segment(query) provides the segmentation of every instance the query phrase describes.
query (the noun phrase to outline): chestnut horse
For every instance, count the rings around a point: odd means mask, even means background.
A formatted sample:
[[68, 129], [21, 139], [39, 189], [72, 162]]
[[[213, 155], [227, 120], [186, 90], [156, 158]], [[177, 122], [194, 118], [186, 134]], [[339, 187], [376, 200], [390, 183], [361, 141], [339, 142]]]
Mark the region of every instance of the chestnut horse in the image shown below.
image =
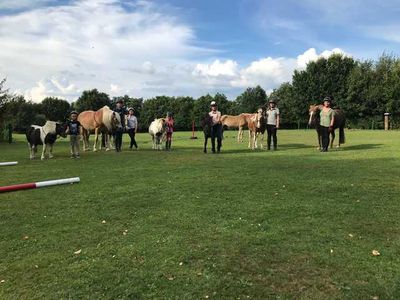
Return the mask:
[[[345, 116], [343, 111], [339, 109], [334, 109], [335, 117], [333, 126], [333, 130], [330, 132], [331, 138], [330, 144], [330, 148], [333, 148], [333, 144], [335, 139], [335, 129], [339, 128], [339, 141], [337, 147], [340, 147], [340, 145], [345, 143], [345, 133], [344, 131], [346, 120]], [[308, 124], [311, 126], [314, 126], [317, 132], [318, 141], [319, 149], [321, 149], [322, 145], [321, 137], [320, 114], [321, 109], [322, 111], [323, 105], [310, 105], [309, 110], [309, 120]]]
[[103, 132], [107, 132], [106, 139], [106, 150], [109, 150], [109, 146], [111, 149], [110, 140], [110, 135], [114, 130], [122, 128], [121, 122], [119, 114], [111, 110], [108, 106], [104, 106], [104, 107], [96, 111], [92, 111], [90, 110], [81, 112], [78, 117], [78, 120], [81, 124], [83, 128], [83, 135], [84, 151], [89, 150], [89, 136], [90, 132], [94, 131], [95, 135], [95, 139], [93, 149], [93, 151], [97, 151], [97, 146], [99, 133]]
[[262, 108], [259, 108], [255, 114], [248, 114], [247, 119], [248, 126], [249, 130], [249, 148], [253, 149], [258, 148], [257, 141], [258, 139], [261, 135], [260, 147], [262, 150], [263, 146], [264, 135], [266, 128], [266, 121], [264, 111]]
[[247, 120], [246, 116], [250, 114], [246, 114], [242, 113], [242, 114], [234, 116], [232, 115], [225, 115], [221, 116], [221, 122], [223, 127], [233, 128], [237, 128], [239, 129], [237, 139], [238, 142], [243, 142], [243, 130], [247, 125]]

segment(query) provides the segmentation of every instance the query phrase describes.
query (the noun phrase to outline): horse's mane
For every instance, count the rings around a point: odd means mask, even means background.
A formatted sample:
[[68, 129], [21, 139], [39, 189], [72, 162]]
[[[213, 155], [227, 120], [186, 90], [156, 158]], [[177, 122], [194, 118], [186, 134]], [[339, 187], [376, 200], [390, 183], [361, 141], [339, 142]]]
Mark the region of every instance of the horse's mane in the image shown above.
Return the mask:
[[42, 131], [43, 130], [45, 134], [51, 133], [52, 134], [56, 133], [56, 126], [57, 122], [53, 121], [46, 121], [45, 125], [42, 127]]
[[[101, 122], [110, 130], [113, 129], [114, 125], [112, 121], [114, 112], [106, 105], [99, 110], [102, 114], [102, 118]], [[121, 123], [120, 117], [118, 113], [115, 113], [115, 116], [119, 121]]]

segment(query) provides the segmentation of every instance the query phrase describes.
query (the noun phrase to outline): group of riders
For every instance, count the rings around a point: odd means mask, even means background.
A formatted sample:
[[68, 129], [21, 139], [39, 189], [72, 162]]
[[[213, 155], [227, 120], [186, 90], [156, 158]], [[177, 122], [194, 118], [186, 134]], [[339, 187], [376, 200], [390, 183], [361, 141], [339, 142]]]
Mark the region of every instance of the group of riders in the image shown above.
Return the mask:
[[[123, 133], [127, 132], [130, 138], [130, 145], [129, 149], [139, 149], [135, 138], [138, 128], [138, 121], [133, 108], [125, 108], [123, 100], [117, 100], [114, 112], [120, 115], [122, 127], [113, 133], [115, 144], [115, 149], [118, 153], [122, 151], [122, 145]], [[267, 107], [264, 112], [265, 122], [267, 134], [267, 150], [277, 150], [277, 131], [280, 126], [280, 112], [275, 101], [271, 99], [268, 103]], [[329, 135], [333, 128], [335, 117], [335, 112], [331, 107], [332, 101], [330, 97], [326, 97], [323, 102], [323, 107], [319, 113], [321, 136], [321, 152], [327, 152], [329, 145]], [[221, 153], [223, 134], [223, 125], [221, 119], [221, 113], [216, 102], [211, 101], [209, 114], [212, 123], [211, 131], [212, 153]], [[79, 137], [82, 133], [83, 127], [77, 119], [78, 113], [74, 110], [70, 115], [70, 119], [67, 123], [67, 129], [66, 133], [70, 135], [71, 151], [71, 158], [79, 158]], [[168, 112], [165, 119], [165, 130], [166, 134], [165, 149], [171, 151], [172, 137], [174, 129], [174, 119], [171, 113]], [[216, 139], [217, 145], [214, 144]]]

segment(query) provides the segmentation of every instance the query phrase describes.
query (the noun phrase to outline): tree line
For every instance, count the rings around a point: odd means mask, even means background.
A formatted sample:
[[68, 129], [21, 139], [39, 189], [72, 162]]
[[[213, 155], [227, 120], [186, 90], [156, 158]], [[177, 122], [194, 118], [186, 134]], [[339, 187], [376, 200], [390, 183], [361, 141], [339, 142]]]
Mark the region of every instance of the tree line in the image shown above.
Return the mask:
[[387, 112], [391, 114], [391, 127], [396, 128], [400, 127], [400, 59], [393, 55], [383, 55], [377, 60], [362, 61], [340, 54], [335, 54], [327, 58], [321, 58], [315, 61], [308, 63], [305, 69], [294, 71], [291, 82], [283, 83], [268, 96], [261, 86], [248, 88], [234, 100], [229, 100], [222, 92], [214, 95], [207, 94], [196, 99], [192, 97], [180, 97], [158, 96], [150, 99], [134, 98], [127, 95], [119, 97], [110, 98], [107, 94], [95, 89], [84, 91], [80, 97], [71, 104], [65, 100], [47, 96], [41, 103], [34, 103], [27, 100], [22, 96], [11, 95], [5, 87], [5, 80], [0, 81], [0, 128], [10, 123], [16, 131], [23, 131], [31, 124], [43, 125], [46, 120], [65, 121], [70, 111], [96, 110], [106, 105], [113, 108], [117, 100], [121, 99], [125, 101], [125, 106], [134, 108], [139, 119], [140, 131], [146, 130], [153, 118], [165, 116], [168, 111], [174, 114], [177, 130], [190, 130], [193, 120], [198, 128], [201, 119], [208, 110], [211, 101], [217, 101], [221, 113], [235, 115], [244, 112], [254, 112], [261, 106], [266, 104], [270, 98], [277, 102], [280, 109], [283, 128], [304, 128], [307, 124], [308, 109], [309, 105], [319, 103], [324, 97], [329, 96], [333, 99], [334, 106], [341, 108], [345, 112], [348, 122], [348, 127], [369, 129], [383, 127], [383, 114]]

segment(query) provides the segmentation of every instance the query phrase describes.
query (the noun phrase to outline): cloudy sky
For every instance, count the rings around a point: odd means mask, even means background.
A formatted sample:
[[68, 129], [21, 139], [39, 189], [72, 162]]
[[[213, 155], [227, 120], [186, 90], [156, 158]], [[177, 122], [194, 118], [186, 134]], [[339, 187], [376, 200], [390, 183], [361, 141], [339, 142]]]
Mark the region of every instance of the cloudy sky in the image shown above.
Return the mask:
[[163, 94], [176, 96], [187, 95], [196, 97], [208, 93], [223, 92], [233, 99], [247, 87], [259, 84], [268, 91], [291, 79], [292, 70], [304, 68], [307, 62], [335, 52], [344, 53], [360, 59], [377, 59], [383, 52], [400, 54], [400, 0], [338, 0], [334, 1], [304, 0], [100, 0], [0, 0], [0, 78], [7, 77], [7, 87], [35, 101], [40, 101], [47, 96], [55, 96], [74, 101], [83, 90], [95, 88], [114, 96], [127, 94], [134, 97], [150, 97]]

